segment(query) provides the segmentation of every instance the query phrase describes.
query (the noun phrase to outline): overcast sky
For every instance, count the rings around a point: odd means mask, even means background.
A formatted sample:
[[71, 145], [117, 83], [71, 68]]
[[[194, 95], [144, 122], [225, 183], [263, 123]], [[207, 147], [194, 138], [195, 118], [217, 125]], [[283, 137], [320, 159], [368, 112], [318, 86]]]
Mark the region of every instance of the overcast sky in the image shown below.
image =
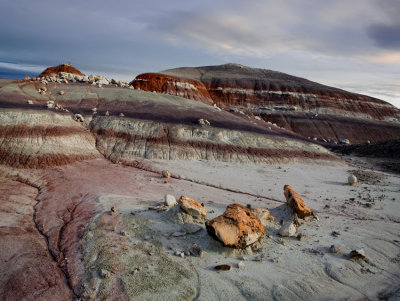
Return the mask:
[[232, 62], [255, 67], [275, 70], [307, 78], [314, 81], [381, 98], [400, 107], [400, 0], [244, 0], [204, 0], [200, 1], [174, 0], [134, 1], [78, 0], [0, 0], [0, 76], [20, 76], [24, 74], [39, 74], [45, 67], [70, 62], [84, 73], [103, 74], [107, 76], [128, 80], [143, 72], [155, 72], [173, 67], [214, 65]]

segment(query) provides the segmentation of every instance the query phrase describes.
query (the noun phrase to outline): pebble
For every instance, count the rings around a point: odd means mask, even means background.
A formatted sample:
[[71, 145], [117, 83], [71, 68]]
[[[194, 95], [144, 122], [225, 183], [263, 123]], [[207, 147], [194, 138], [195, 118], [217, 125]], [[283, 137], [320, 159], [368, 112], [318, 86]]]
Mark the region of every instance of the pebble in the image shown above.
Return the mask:
[[307, 240], [307, 236], [305, 234], [301, 233], [297, 235], [297, 239], [300, 241], [306, 241]]
[[171, 172], [168, 170], [163, 170], [162, 172], [162, 176], [165, 178], [170, 178], [171, 176]]
[[223, 264], [215, 266], [215, 269], [221, 271], [227, 271], [231, 270], [232, 266], [231, 264]]
[[31, 105], [33, 105], [33, 101], [32, 100], [28, 100], [27, 103]]
[[102, 278], [106, 279], [111, 277], [111, 273], [108, 271], [104, 269], [101, 269], [100, 274]]
[[331, 245], [330, 250], [331, 253], [341, 253], [342, 251], [342, 250], [339, 246], [335, 245]]
[[281, 227], [279, 231], [279, 235], [283, 236], [284, 237], [292, 237], [296, 235], [297, 230], [295, 226], [292, 221], [288, 221]]
[[240, 269], [244, 269], [245, 267], [245, 263], [242, 261], [241, 260], [238, 264], [238, 268]]
[[350, 175], [348, 178], [348, 184], [353, 186], [354, 185], [357, 183], [357, 177], [353, 175]]
[[280, 257], [276, 257], [272, 259], [272, 262], [276, 263], [281, 262], [281, 258]]
[[363, 261], [366, 257], [365, 252], [363, 249], [358, 249], [360, 250], [352, 250], [349, 254], [349, 259], [363, 259]]
[[193, 244], [189, 250], [189, 254], [195, 257], [201, 257], [205, 254], [204, 253], [202, 249], [199, 245], [195, 244]]

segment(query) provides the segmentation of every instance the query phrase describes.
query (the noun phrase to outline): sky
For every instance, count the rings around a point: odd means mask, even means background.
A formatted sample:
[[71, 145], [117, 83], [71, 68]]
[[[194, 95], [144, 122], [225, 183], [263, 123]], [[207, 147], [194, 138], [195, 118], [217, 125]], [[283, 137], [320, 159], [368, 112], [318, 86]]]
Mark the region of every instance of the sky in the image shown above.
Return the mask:
[[175, 67], [216, 65], [228, 63], [237, 63], [253, 67], [275, 70], [306, 78], [321, 83], [380, 98], [400, 107], [400, 0], [240, 0], [168, 0], [137, 1], [133, 0], [110, 1], [104, 0], [63, 0], [0, 0], [0, 77], [22, 77], [26, 74], [37, 75], [46, 67], [68, 62], [86, 74], [100, 74], [118, 79], [131, 80], [140, 73], [155, 72]]

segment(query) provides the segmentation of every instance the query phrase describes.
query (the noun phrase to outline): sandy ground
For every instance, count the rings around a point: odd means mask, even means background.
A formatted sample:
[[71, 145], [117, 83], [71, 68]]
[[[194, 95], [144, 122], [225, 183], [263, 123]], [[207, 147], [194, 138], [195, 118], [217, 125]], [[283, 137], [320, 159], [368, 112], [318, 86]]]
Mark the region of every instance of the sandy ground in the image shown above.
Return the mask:
[[[51, 204], [56, 198], [67, 200], [76, 195], [80, 196], [76, 217], [61, 229], [59, 243], [71, 261], [66, 263], [72, 286], [82, 300], [334, 300], [397, 300], [400, 286], [400, 177], [337, 163], [313, 164], [264, 165], [260, 164], [239, 164], [205, 161], [144, 161], [159, 169], [167, 169], [180, 179], [171, 178], [166, 184], [160, 175], [146, 171], [114, 164], [102, 159], [96, 159], [41, 171], [29, 171], [52, 182], [52, 189], [45, 190], [39, 200], [37, 219], [52, 233]], [[209, 219], [220, 215], [231, 202], [269, 209], [276, 220], [267, 225], [266, 238], [243, 251], [224, 247], [208, 235], [203, 224], [200, 232], [178, 236], [175, 232], [181, 232], [178, 207], [165, 211], [149, 210], [149, 207], [160, 205], [166, 193], [176, 196], [187, 195], [205, 204]], [[282, 187], [289, 183], [317, 213], [318, 218], [309, 218], [297, 230], [306, 236], [302, 241], [295, 238], [282, 238], [277, 234], [281, 222], [292, 218], [284, 198]], [[74, 223], [83, 209], [86, 201], [95, 209], [82, 223], [84, 229], [79, 237], [79, 249], [73, 246]], [[194, 244], [200, 245], [205, 253], [203, 257], [180, 256]], [[366, 260], [349, 260], [348, 253], [356, 249], [365, 249]], [[348, 174], [355, 172], [361, 180], [356, 186], [346, 185]], [[219, 272], [214, 269], [215, 265], [228, 263], [234, 267], [231, 271]], [[331, 253], [330, 245], [340, 246], [342, 253]], [[110, 214], [110, 207], [116, 207], [116, 213]], [[244, 261], [244, 268], [238, 268], [239, 261]], [[62, 206], [62, 202], [57, 205], [58, 216]], [[46, 214], [39, 212], [49, 208]], [[74, 255], [78, 264], [73, 262]]]

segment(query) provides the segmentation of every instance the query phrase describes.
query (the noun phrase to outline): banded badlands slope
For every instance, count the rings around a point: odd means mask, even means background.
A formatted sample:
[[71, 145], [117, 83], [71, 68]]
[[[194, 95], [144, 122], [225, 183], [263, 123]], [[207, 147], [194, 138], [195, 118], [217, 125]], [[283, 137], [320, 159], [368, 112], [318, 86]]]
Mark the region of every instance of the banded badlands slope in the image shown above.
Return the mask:
[[[301, 78], [270, 70], [252, 68], [236, 64], [228, 64], [217, 66], [179, 68], [162, 71], [158, 74], [148, 74], [138, 75], [131, 83], [137, 88], [149, 91], [154, 91], [176, 95], [205, 102], [204, 98], [208, 92], [211, 102], [222, 108], [245, 112], [248, 115], [257, 116], [308, 138], [315, 138], [320, 141], [333, 143], [346, 139], [353, 143], [363, 143], [368, 140], [372, 142], [382, 141], [399, 137], [400, 110], [385, 101], [323, 85]], [[194, 91], [199, 86], [197, 96]], [[175, 85], [181, 86], [179, 90]]]
[[[400, 295], [400, 235], [399, 176], [349, 165], [327, 149], [294, 132], [257, 118], [247, 111], [243, 114], [220, 109], [207, 100], [209, 91], [194, 83], [161, 86], [150, 92], [120, 86], [127, 86], [98, 76], [84, 79], [84, 75], [52, 72], [34, 80], [0, 80], [0, 300], [329, 300], [394, 300]], [[266, 228], [260, 240], [242, 249], [227, 247], [206, 233], [205, 222], [220, 215], [232, 203], [273, 215], [262, 221]], [[295, 219], [283, 193], [285, 184], [291, 185], [304, 199], [315, 215], [303, 220]], [[199, 202], [198, 206], [206, 213], [206, 220], [198, 220], [173, 203], [170, 207], [164, 205], [164, 195], [179, 197], [185, 195]], [[295, 237], [280, 236], [282, 224], [297, 220]], [[366, 258], [349, 258], [350, 251], [363, 249]], [[355, 186], [347, 185], [347, 178], [352, 173], [360, 180]], [[196, 99], [196, 89], [203, 91], [202, 99]], [[214, 270], [220, 265], [231, 270], [223, 271]]]

